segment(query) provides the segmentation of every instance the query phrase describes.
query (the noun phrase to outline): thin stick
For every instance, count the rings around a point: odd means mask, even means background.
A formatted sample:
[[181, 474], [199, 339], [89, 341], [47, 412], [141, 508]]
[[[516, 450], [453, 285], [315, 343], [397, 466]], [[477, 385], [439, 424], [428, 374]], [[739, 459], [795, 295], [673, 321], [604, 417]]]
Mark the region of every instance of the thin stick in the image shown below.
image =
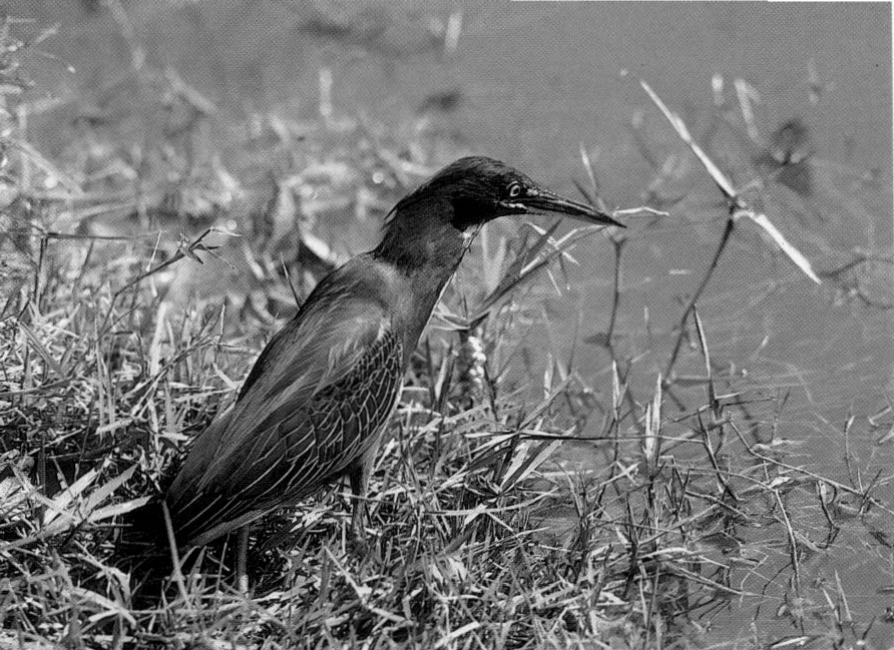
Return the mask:
[[620, 298], [621, 268], [621, 256], [624, 244], [627, 242], [626, 238], [612, 238], [611, 241], [614, 248], [615, 258], [613, 285], [613, 297], [609, 323], [606, 335], [606, 345], [612, 352], [613, 359], [614, 357], [612, 343], [612, 338], [619, 306]]
[[726, 225], [717, 248], [706, 273], [682, 314], [679, 325], [680, 331], [669, 361], [664, 373], [666, 386], [673, 383], [672, 369], [677, 359], [685, 333], [686, 322], [688, 318], [718, 265], [719, 259], [727, 244], [735, 226], [735, 221], [727, 218]]
[[202, 242], [210, 233], [219, 231], [215, 228], [208, 228], [193, 241], [181, 246], [171, 258], [142, 273], [112, 294], [108, 308], [100, 330], [104, 330], [109, 321], [116, 302], [121, 295], [147, 278], [188, 257], [202, 264], [202, 261], [196, 252], [201, 251], [212, 253], [218, 247], [206, 245]]
[[248, 597], [249, 593], [249, 585], [247, 573], [247, 555], [249, 540], [250, 525], [246, 525], [238, 530], [237, 547], [237, 587], [239, 591], [243, 596]]

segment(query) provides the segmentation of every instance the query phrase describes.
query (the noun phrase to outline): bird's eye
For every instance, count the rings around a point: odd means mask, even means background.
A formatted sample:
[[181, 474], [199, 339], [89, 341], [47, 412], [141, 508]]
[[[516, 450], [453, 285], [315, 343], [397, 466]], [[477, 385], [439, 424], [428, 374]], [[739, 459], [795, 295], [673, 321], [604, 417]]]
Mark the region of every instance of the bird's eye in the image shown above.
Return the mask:
[[517, 182], [512, 182], [508, 187], [508, 196], [511, 198], [516, 198], [520, 196], [522, 192], [523, 188], [521, 184]]

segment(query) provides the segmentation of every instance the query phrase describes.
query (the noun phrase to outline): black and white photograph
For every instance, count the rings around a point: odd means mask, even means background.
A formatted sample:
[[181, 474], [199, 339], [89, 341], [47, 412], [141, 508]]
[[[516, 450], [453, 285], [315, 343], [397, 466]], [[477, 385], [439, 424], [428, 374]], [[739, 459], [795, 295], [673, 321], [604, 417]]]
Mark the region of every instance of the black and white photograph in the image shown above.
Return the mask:
[[5, 650], [404, 650], [891, 650], [894, 646], [894, 182], [892, 178], [892, 5], [888, 2], [681, 2], [397, 0], [10, 0], [0, 3], [0, 649]]

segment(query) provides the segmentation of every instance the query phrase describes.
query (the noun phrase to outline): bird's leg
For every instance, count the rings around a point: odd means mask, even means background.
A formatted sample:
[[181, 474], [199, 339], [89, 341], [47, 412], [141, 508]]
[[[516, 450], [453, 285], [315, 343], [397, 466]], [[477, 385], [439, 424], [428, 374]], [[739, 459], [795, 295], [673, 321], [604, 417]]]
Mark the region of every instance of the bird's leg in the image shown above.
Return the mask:
[[368, 489], [368, 485], [375, 453], [375, 447], [365, 453], [351, 467], [348, 474], [353, 498], [351, 528], [352, 543], [360, 554], [364, 554], [367, 546], [365, 536], [366, 502]]
[[237, 588], [242, 595], [247, 597], [249, 594], [249, 584], [247, 572], [247, 556], [249, 540], [250, 524], [246, 524], [237, 531]]

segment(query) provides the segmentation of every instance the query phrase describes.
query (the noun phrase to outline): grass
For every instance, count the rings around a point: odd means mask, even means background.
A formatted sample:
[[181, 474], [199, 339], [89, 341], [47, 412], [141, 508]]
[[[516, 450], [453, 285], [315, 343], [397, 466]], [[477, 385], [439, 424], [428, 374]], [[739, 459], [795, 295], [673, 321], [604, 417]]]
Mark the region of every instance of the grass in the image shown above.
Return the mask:
[[[551, 348], [525, 386], [514, 385], [508, 369], [523, 355], [521, 331], [548, 326], [535, 295], [564, 287], [575, 249], [596, 232], [522, 227], [517, 238], [488, 232], [478, 255], [464, 262], [480, 269], [479, 282], [454, 286], [414, 361], [402, 401], [374, 470], [367, 554], [351, 553], [346, 541], [348, 498], [340, 486], [301, 506], [269, 517], [253, 530], [251, 599], [232, 588], [232, 538], [208, 552], [201, 567], [168, 584], [161, 600], [145, 608], [115, 544], [122, 519], [157, 493], [175, 457], [233, 396], [265, 338], [340, 256], [295, 197], [324, 196], [316, 210], [380, 213], [438, 161], [404, 152], [427, 150], [369, 123], [316, 124], [301, 156], [294, 148], [294, 127], [273, 116], [231, 148], [248, 152], [230, 169], [194, 161], [189, 130], [200, 131], [212, 110], [169, 73], [167, 79], [190, 115], [177, 134], [142, 152], [141, 183], [153, 191], [133, 192], [134, 161], [114, 146], [100, 151], [102, 173], [37, 157], [20, 117], [27, 106], [5, 112], [3, 143], [16, 152], [3, 177], [15, 198], [7, 205], [5, 301], [0, 322], [0, 495], [0, 643], [12, 647], [381, 648], [676, 648], [702, 643], [708, 633], [703, 615], [761, 595], [751, 584], [757, 579], [791, 636], [754, 632], [754, 648], [800, 637], [818, 647], [856, 647], [876, 622], [854, 620], [840, 582], [813, 586], [801, 568], [808, 555], [833, 547], [843, 519], [891, 509], [874, 495], [887, 478], [851, 472], [849, 482], [837, 482], [790, 464], [785, 437], [753, 426], [760, 413], [785, 409], [784, 391], [760, 398], [721, 373], [697, 305], [747, 204], [728, 180], [717, 181], [732, 206], [721, 243], [682, 316], [665, 374], [648, 378], [616, 337], [615, 319], [624, 295], [620, 238], [611, 240], [616, 259], [607, 332], [590, 342], [606, 347], [612, 370], [605, 386], [591, 385]], [[216, 259], [235, 260], [247, 281], [206, 298], [171, 289]], [[702, 403], [681, 413], [668, 407], [687, 379], [673, 369], [686, 354], [704, 366]], [[827, 526], [823, 540], [796, 515], [802, 504], [821, 505]], [[222, 237], [219, 228], [236, 217], [251, 217], [240, 238]], [[590, 201], [601, 201], [594, 168], [582, 149]], [[24, 49], [6, 32], [3, 55], [14, 62]], [[247, 180], [250, 173], [275, 179], [266, 195]], [[8, 110], [23, 79], [9, 77], [5, 96]], [[367, 197], [343, 207], [344, 186]], [[762, 564], [779, 568], [776, 577], [760, 574]], [[768, 562], [773, 547], [789, 561]], [[654, 388], [637, 393], [645, 378]]]

